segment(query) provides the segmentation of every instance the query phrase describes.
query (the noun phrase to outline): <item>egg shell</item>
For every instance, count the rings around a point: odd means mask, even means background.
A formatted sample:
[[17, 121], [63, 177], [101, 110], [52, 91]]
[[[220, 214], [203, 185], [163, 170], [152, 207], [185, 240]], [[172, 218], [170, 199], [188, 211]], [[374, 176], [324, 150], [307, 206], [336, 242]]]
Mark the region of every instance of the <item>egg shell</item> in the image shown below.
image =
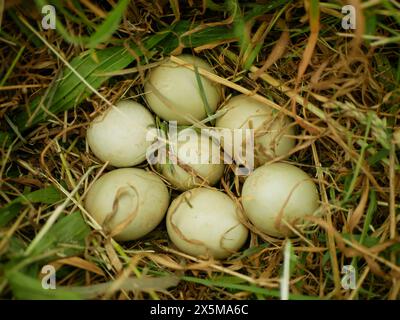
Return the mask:
[[179, 158], [179, 162], [174, 164], [170, 163], [160, 165], [162, 175], [176, 188], [183, 191], [197, 187], [207, 185], [211, 186], [217, 183], [223, 175], [224, 169], [223, 159], [220, 159], [220, 147], [213, 142], [208, 136], [199, 133], [191, 129], [186, 129], [178, 132], [178, 139], [170, 145], [173, 156]]
[[274, 163], [259, 167], [248, 177], [244, 183], [242, 191], [242, 201], [245, 213], [251, 222], [260, 230], [272, 236], [281, 237], [293, 234], [290, 230], [279, 218], [283, 218], [288, 222], [297, 225], [301, 224], [304, 216], [314, 214], [319, 206], [319, 194], [316, 186], [309, 175], [296, 166], [285, 163]]
[[170, 238], [177, 247], [184, 252], [194, 256], [206, 256], [210, 255], [217, 259], [223, 259], [238, 251], [245, 244], [248, 234], [248, 230], [240, 221], [238, 217], [238, 208], [234, 201], [232, 200], [224, 193], [214, 189], [202, 188], [196, 188], [185, 192], [175, 199], [171, 204], [167, 214], [167, 230]]
[[292, 137], [295, 133], [294, 128], [287, 116], [274, 114], [273, 109], [249, 96], [243, 95], [239, 95], [230, 99], [226, 105], [219, 111], [223, 115], [216, 120], [216, 127], [232, 129], [254, 129], [255, 138], [254, 153], [256, 167], [276, 157], [286, 155], [295, 147], [295, 139]]
[[[206, 109], [202, 99], [198, 81], [195, 72], [183, 66], [178, 65], [167, 59], [160, 65], [149, 71], [149, 75], [144, 87], [145, 93], [145, 97], [151, 109], [164, 120], [171, 121], [176, 121], [180, 125], [187, 125], [203, 119], [207, 117]], [[221, 86], [209, 80], [203, 76], [199, 75], [211, 113], [215, 111], [221, 98]], [[210, 65], [200, 58], [193, 56], [184, 54], [177, 57], [188, 63], [208, 71], [214, 73]]]
[[117, 210], [113, 219], [111, 219], [107, 228], [111, 230], [129, 217], [134, 217], [127, 227], [117, 234], [114, 238], [120, 241], [134, 240], [142, 237], [150, 232], [162, 221], [168, 207], [170, 198], [168, 189], [164, 183], [156, 174], [137, 168], [123, 168], [113, 170], [105, 174], [98, 179], [89, 190], [85, 199], [85, 208], [101, 226], [107, 217], [113, 212], [113, 208], [114, 202], [117, 206]]
[[103, 162], [109, 161], [109, 164], [116, 167], [125, 167], [134, 166], [143, 162], [146, 158], [146, 151], [153, 141], [146, 140], [147, 133], [150, 128], [155, 126], [154, 118], [150, 111], [140, 104], [129, 100], [118, 102], [115, 107], [111, 107], [92, 121], [87, 131], [87, 142], [92, 152]]

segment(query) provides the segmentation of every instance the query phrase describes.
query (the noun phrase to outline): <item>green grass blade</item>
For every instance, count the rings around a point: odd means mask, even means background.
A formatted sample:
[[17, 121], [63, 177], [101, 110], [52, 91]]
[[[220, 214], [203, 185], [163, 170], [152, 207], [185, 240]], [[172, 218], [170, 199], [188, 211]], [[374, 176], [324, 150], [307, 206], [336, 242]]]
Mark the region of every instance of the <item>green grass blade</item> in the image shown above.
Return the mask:
[[[181, 279], [183, 280], [204, 285], [211, 287], [221, 287], [226, 289], [230, 289], [240, 291], [245, 291], [250, 292], [255, 294], [259, 294], [263, 295], [267, 297], [272, 297], [279, 298], [280, 294], [279, 290], [274, 290], [263, 288], [253, 285], [248, 285], [233, 283], [230, 280], [229, 282], [204, 279], [197, 278], [188, 276], [185, 276]], [[314, 297], [297, 294], [290, 294], [289, 297], [290, 300], [319, 300], [319, 297]]]
[[15, 58], [10, 66], [7, 71], [5, 75], [0, 82], [0, 87], [4, 85], [14, 69], [14, 68], [16, 64], [19, 60], [22, 54], [25, 49], [25, 46], [22, 46], [18, 52]]
[[14, 271], [12, 272], [6, 272], [6, 277], [13, 293], [14, 297], [18, 299], [35, 300], [72, 300], [81, 299], [81, 296], [78, 294], [65, 289], [55, 289], [49, 290], [43, 288], [40, 280], [36, 278], [27, 275], [21, 272]]
[[87, 42], [87, 47], [92, 48], [96, 47], [96, 46], [105, 41], [107, 41], [118, 28], [124, 12], [129, 4], [130, 0], [121, 0], [109, 14], [105, 20], [93, 35], [89, 39], [88, 44]]
[[198, 67], [196, 66], [194, 66], [194, 70], [200, 94], [203, 104], [205, 110], [208, 117], [212, 116], [212, 112], [208, 102], [207, 97], [205, 93], [203, 84], [202, 83], [201, 77], [198, 71]]
[[[70, 64], [93, 88], [97, 89], [106, 81], [111, 77], [108, 76], [99, 76], [99, 74], [104, 74], [126, 68], [131, 63], [136, 59], [123, 47], [111, 47], [104, 49], [95, 51], [96, 60], [87, 51], [73, 59]], [[64, 78], [58, 83], [54, 93], [51, 97], [51, 104], [49, 99], [45, 99], [44, 106], [50, 112], [54, 114], [68, 110], [79, 104], [92, 93], [88, 88], [69, 68], [65, 67], [63, 71]], [[39, 96], [31, 103], [29, 115], [25, 110], [17, 114], [14, 122], [21, 132], [22, 132], [48, 118], [48, 114], [42, 110], [39, 110], [28, 126], [27, 122], [30, 116], [39, 106], [42, 97]], [[145, 46], [148, 51], [158, 45], [163, 46], [169, 35], [174, 29], [167, 29], [166, 31], [158, 33], [151, 37], [145, 40]], [[144, 54], [136, 47], [132, 47], [140, 58]]]
[[0, 227], [4, 226], [10, 221], [19, 213], [21, 208], [23, 204], [31, 203], [53, 204], [63, 199], [62, 195], [57, 189], [52, 186], [46, 188], [37, 190], [25, 195], [20, 196], [16, 198], [11, 202], [6, 205], [0, 209]]
[[76, 212], [63, 217], [56, 222], [39, 242], [31, 254], [33, 255], [52, 250], [57, 249], [57, 252], [63, 256], [72, 256], [79, 255], [82, 251], [85, 245], [85, 239], [90, 232], [90, 229], [84, 220], [80, 212]]
[[[77, 57], [72, 60], [71, 65], [82, 77], [96, 89], [110, 77], [105, 76], [101, 77], [96, 74], [108, 72], [123, 69], [132, 62], [134, 58], [129, 54], [125, 48], [119, 47], [112, 47], [96, 52], [98, 62], [95, 61], [91, 55], [85, 54]], [[88, 89], [85, 84], [80, 81], [78, 77], [67, 68], [64, 69], [64, 78], [59, 82], [51, 103], [48, 107], [49, 112], [55, 114], [72, 108], [79, 103], [91, 93]], [[42, 110], [39, 110], [34, 118], [27, 127], [27, 122], [29, 115], [24, 111], [19, 113], [16, 117], [15, 123], [22, 132], [31, 126], [36, 124], [44, 120], [48, 117], [47, 113]], [[30, 106], [31, 113], [38, 108], [41, 97], [37, 97]], [[46, 106], [48, 101], [46, 99], [44, 105]]]

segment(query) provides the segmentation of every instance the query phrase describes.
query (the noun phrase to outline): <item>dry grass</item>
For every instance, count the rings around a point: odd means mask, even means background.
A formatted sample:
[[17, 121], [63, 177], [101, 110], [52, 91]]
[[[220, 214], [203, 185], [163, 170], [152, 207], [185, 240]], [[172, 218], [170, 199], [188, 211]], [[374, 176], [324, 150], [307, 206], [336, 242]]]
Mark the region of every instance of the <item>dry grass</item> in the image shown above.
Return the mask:
[[[50, 99], [66, 75], [65, 61], [70, 61], [86, 50], [84, 44], [72, 44], [61, 34], [51, 30], [38, 32], [48, 45], [31, 33], [29, 26], [39, 31], [40, 13], [34, 5], [19, 1], [7, 1], [2, 15], [0, 39], [0, 150], [1, 154], [0, 183], [0, 294], [4, 298], [25, 297], [18, 286], [20, 279], [11, 275], [11, 269], [37, 280], [42, 264], [51, 263], [57, 268], [57, 284], [61, 286], [85, 286], [116, 281], [99, 288], [91, 296], [116, 299], [259, 299], [278, 298], [284, 262], [284, 249], [289, 240], [271, 238], [244, 221], [252, 232], [242, 252], [225, 261], [216, 261], [191, 257], [176, 250], [169, 240], [163, 223], [144, 239], [121, 244], [114, 242], [90, 217], [82, 206], [82, 198], [90, 185], [107, 168], [90, 153], [85, 140], [85, 128], [92, 119], [109, 105], [123, 98], [132, 98], [144, 104], [143, 83], [147, 71], [166, 55], [192, 52], [206, 59], [215, 67], [218, 77], [199, 71], [203, 75], [225, 86], [225, 98], [239, 92], [256, 96], [258, 100], [291, 117], [297, 123], [297, 146], [287, 160], [308, 172], [318, 184], [321, 196], [321, 218], [310, 218], [313, 226], [305, 231], [296, 230], [298, 237], [291, 239], [289, 287], [290, 298], [351, 299], [398, 299], [400, 290], [400, 240], [399, 236], [400, 188], [399, 147], [391, 133], [400, 127], [400, 44], [396, 38], [400, 32], [400, 15], [388, 6], [399, 6], [394, 1], [382, 1], [369, 4], [353, 1], [359, 11], [358, 22], [366, 28], [345, 32], [341, 27], [340, 3], [310, 1], [274, 2], [266, 13], [244, 21], [237, 10], [204, 9], [205, 1], [136, 1], [129, 4], [114, 36], [96, 47], [98, 51], [115, 45], [125, 47], [133, 61], [122, 68], [105, 72], [109, 77], [81, 102], [71, 100], [68, 108], [54, 110]], [[100, 24], [115, 1], [86, 1], [69, 1], [58, 17], [68, 33], [89, 37], [93, 32], [94, 24]], [[63, 257], [65, 243], [57, 243], [53, 251], [38, 249], [58, 217], [70, 215], [79, 210], [90, 229], [71, 257]], [[240, 182], [228, 167], [219, 186], [240, 204]], [[178, 32], [181, 41], [172, 36], [149, 49], [146, 40], [152, 35], [160, 35], [170, 24], [188, 21]], [[342, 266], [352, 264], [357, 271], [356, 290], [346, 290], [341, 286]], [[60, 196], [48, 201], [50, 194], [38, 200], [26, 195], [52, 185]], [[16, 116], [23, 112], [33, 124], [28, 129], [20, 125]], [[43, 293], [24, 279], [33, 294], [27, 298], [41, 298]], [[35, 98], [44, 101], [41, 111], [29, 109]], [[142, 279], [134, 291], [126, 288], [132, 279]], [[46, 114], [45, 120], [34, 124], [35, 113]], [[10, 203], [18, 197], [26, 197], [19, 206]], [[242, 5], [240, 12], [250, 13], [252, 6]], [[47, 296], [66, 298], [71, 297], [61, 292], [59, 296]], [[7, 213], [13, 217], [2, 222]]]

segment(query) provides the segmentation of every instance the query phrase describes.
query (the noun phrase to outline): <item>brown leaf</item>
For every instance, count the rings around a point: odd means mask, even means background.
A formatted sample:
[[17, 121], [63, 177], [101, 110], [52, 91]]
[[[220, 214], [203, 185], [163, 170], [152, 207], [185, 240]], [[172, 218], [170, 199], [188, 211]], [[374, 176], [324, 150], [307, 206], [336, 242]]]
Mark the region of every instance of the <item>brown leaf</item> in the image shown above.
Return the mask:
[[154, 262], [166, 267], [169, 268], [176, 270], [184, 270], [185, 268], [171, 258], [170, 256], [162, 254], [157, 254], [159, 255], [153, 254], [146, 254], [147, 257]]
[[359, 51], [360, 53], [360, 47], [362, 43], [362, 37], [364, 33], [365, 29], [365, 19], [364, 17], [362, 5], [360, 0], [350, 0], [349, 3], [350, 4], [354, 6], [356, 14], [356, 28], [354, 31], [354, 37], [351, 44], [351, 50], [350, 55], [356, 55]]
[[[262, 73], [263, 73], [267, 71], [269, 67], [271, 67], [276, 61], [282, 57], [286, 50], [290, 40], [289, 33], [290, 32], [286, 29], [285, 29], [278, 40], [275, 44], [272, 50], [267, 59], [261, 68], [257, 70], [258, 71], [251, 76], [255, 81]], [[286, 26], [284, 23], [284, 27], [286, 28]]]
[[[323, 73], [323, 72], [329, 63], [329, 60], [327, 60], [323, 62], [313, 74], [311, 77], [310, 82], [312, 85], [312, 87], [316, 87], [316, 86], [320, 85], [321, 76]], [[332, 85], [332, 81], [329, 81], [328, 85]], [[326, 87], [329, 88], [329, 87], [330, 86]]]
[[213, 42], [212, 42], [196, 47], [193, 49], [195, 53], [198, 53], [204, 50], [209, 50], [221, 45], [237, 41], [237, 38], [232, 38], [230, 39], [221, 40]]
[[303, 53], [302, 59], [299, 65], [297, 78], [296, 81], [296, 87], [298, 86], [311, 60], [315, 47], [317, 43], [319, 32], [319, 11], [318, 14], [317, 19], [313, 19], [313, 18], [309, 13], [310, 26], [311, 32], [305, 49]]
[[72, 266], [92, 272], [102, 276], [105, 276], [104, 272], [92, 262], [85, 260], [79, 257], [70, 257], [68, 258], [60, 259], [55, 261], [55, 263], [58, 263]]
[[120, 272], [123, 268], [123, 266], [120, 260], [119, 259], [117, 254], [114, 248], [111, 243], [111, 239], [109, 238], [108, 238], [105, 243], [104, 246], [106, 250], [107, 255], [109, 258], [112, 265], [116, 270], [118, 272]]
[[389, 247], [394, 245], [400, 243], [400, 238], [395, 238], [397, 239], [392, 239], [374, 246], [368, 249], [371, 251], [371, 252], [376, 254], [380, 253], [380, 252], [385, 250]]
[[368, 265], [371, 271], [372, 272], [377, 275], [383, 278], [388, 278], [386, 274], [382, 270], [377, 262], [373, 259], [372, 258], [365, 255], [364, 258]]
[[369, 190], [369, 181], [368, 179], [364, 179], [364, 187], [362, 195], [359, 203], [357, 207], [354, 211], [349, 220], [348, 225], [349, 232], [352, 233], [353, 229], [357, 226], [364, 213], [366, 205], [368, 200]]

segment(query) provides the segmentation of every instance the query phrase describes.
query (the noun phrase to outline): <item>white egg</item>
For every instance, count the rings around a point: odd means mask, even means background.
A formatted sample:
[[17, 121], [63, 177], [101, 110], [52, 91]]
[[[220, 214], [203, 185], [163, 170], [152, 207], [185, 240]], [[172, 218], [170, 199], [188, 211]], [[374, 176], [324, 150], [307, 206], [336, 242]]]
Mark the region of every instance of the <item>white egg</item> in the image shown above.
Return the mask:
[[295, 139], [289, 136], [294, 136], [294, 129], [288, 117], [281, 115], [274, 114], [273, 109], [258, 101], [251, 97], [244, 95], [239, 95], [230, 99], [221, 111], [222, 115], [216, 121], [216, 127], [232, 129], [254, 129], [254, 134], [255, 140], [254, 149], [255, 165], [258, 166], [278, 156], [286, 155], [295, 145]]
[[225, 193], [213, 189], [203, 188], [197, 188], [185, 192], [178, 197], [172, 202], [167, 214], [167, 230], [170, 238], [175, 245], [182, 251], [194, 256], [211, 256], [217, 259], [223, 259], [238, 251], [245, 244], [248, 234], [248, 230], [240, 221], [238, 217], [239, 209], [235, 202], [228, 197]]
[[200, 134], [196, 131], [192, 129], [186, 129], [179, 132], [176, 141], [169, 141], [169, 159], [176, 159], [176, 163], [161, 164], [160, 167], [162, 175], [176, 188], [180, 190], [187, 190], [201, 186], [211, 186], [217, 183], [223, 175], [224, 169], [223, 159], [220, 159], [220, 147], [215, 143], [205, 134]]
[[[144, 236], [154, 229], [161, 221], [164, 217], [169, 204], [169, 194], [168, 189], [160, 178], [153, 173], [137, 168], [123, 168], [110, 171], [102, 176], [92, 185], [87, 194], [85, 200], [85, 208], [100, 225], [104, 223], [106, 218], [110, 221], [105, 224], [107, 229], [112, 231], [117, 226], [128, 219], [132, 219], [125, 228], [114, 237], [117, 240], [124, 241], [137, 239]], [[116, 216], [110, 219], [113, 213]]]
[[118, 103], [115, 107], [111, 107], [92, 121], [87, 131], [87, 140], [90, 148], [97, 158], [104, 162], [108, 161], [112, 166], [119, 167], [123, 167], [134, 166], [142, 162], [146, 159], [146, 151], [153, 141], [147, 141], [146, 136], [147, 132], [150, 128], [155, 126], [155, 121], [150, 111], [137, 102], [126, 100]]
[[319, 206], [319, 196], [317, 188], [315, 184], [309, 176], [302, 170], [292, 165], [284, 163], [275, 163], [268, 165], [264, 165], [256, 169], [246, 180], [243, 186], [242, 193], [242, 201], [245, 213], [251, 222], [260, 230], [272, 236], [280, 237], [291, 234], [290, 230], [281, 219], [285, 219], [289, 223], [298, 226], [305, 221], [301, 221], [304, 216], [313, 214]]
[[[168, 121], [175, 120], [181, 125], [187, 125], [203, 119], [207, 116], [206, 108], [202, 98], [198, 80], [195, 72], [183, 66], [180, 66], [166, 59], [161, 65], [151, 70], [148, 78], [145, 84], [145, 97], [151, 109], [163, 119]], [[216, 84], [199, 74], [206, 99], [211, 113], [215, 111], [220, 100], [222, 91], [220, 85]], [[189, 55], [180, 55], [179, 58], [190, 64], [214, 73], [210, 65], [203, 60], [197, 57]]]

